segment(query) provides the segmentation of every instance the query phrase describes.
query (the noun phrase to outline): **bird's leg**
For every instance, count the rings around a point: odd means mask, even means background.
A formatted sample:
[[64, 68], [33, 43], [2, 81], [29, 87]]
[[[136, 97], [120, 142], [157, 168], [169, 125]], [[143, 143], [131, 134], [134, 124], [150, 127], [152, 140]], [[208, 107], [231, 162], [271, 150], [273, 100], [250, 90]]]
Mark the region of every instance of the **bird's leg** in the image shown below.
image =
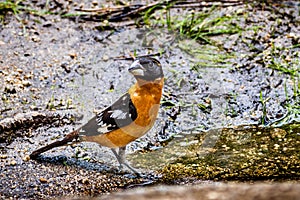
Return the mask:
[[118, 154], [121, 160], [120, 159], [121, 163], [125, 163], [126, 161], [125, 154], [126, 150], [126, 146], [122, 147], [120, 147], [119, 150]]
[[140, 176], [140, 173], [138, 172], [126, 162], [125, 156], [126, 146], [122, 147], [120, 147], [118, 152], [118, 154], [116, 150], [112, 148], [113, 149], [111, 149], [118, 161], [120, 165], [120, 167], [121, 169], [123, 165], [124, 165], [134, 173], [139, 176]]
[[118, 167], [120, 168], [124, 167], [122, 166], [122, 162], [120, 157], [116, 150], [113, 148], [111, 148], [111, 149], [113, 153], [117, 159], [119, 163], [120, 166]]

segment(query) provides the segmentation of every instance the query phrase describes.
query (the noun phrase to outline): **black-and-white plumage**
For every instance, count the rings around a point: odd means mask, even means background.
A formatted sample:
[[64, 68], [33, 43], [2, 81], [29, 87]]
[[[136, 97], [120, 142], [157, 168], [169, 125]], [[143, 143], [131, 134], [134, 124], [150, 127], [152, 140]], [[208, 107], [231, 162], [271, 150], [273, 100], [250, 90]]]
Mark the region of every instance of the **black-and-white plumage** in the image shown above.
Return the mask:
[[82, 127], [80, 131], [80, 135], [86, 135], [91, 136], [100, 134], [104, 134], [107, 132], [118, 129], [130, 124], [131, 123], [136, 119], [138, 114], [137, 113], [136, 109], [132, 102], [128, 93], [125, 93], [124, 95], [119, 98], [116, 102], [99, 113], [94, 117], [86, 124]]
[[135, 107], [132, 102], [128, 93], [126, 93], [120, 98], [112, 105], [101, 112], [97, 115], [97, 121], [99, 126], [107, 126], [108, 131], [109, 130], [114, 130], [125, 126], [128, 125], [134, 121], [137, 117], [137, 112]]

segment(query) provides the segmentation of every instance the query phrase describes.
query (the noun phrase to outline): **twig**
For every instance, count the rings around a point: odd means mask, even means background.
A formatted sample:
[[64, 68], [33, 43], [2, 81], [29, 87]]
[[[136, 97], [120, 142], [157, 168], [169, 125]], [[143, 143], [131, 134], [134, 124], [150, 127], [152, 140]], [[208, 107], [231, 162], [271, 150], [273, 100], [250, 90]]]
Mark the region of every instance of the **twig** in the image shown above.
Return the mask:
[[127, 9], [136, 9], [140, 7], [144, 6], [144, 4], [132, 4], [130, 5], [114, 7], [102, 8], [93, 9], [89, 9], [79, 8], [75, 9], [76, 11], [87, 12], [94, 12], [98, 13], [111, 12], [109, 13], [115, 12], [119, 12], [123, 11]]
[[164, 51], [162, 52], [158, 52], [150, 54], [146, 54], [137, 56], [131, 55], [129, 57], [127, 56], [118, 56], [111, 59], [115, 60], [134, 60], [135, 58], [146, 57], [154, 56], [158, 56], [164, 53]]
[[130, 12], [124, 14], [113, 16], [108, 20], [111, 21], [116, 21], [121, 19], [121, 20], [127, 17], [131, 17], [136, 15], [150, 8], [159, 8], [159, 6], [163, 5], [167, 2], [169, 1], [165, 1], [163, 2], [157, 2], [148, 4], [133, 10]]
[[87, 12], [80, 17], [89, 16], [89, 18], [85, 18], [85, 20], [101, 20], [106, 19], [111, 22], [116, 22], [125, 21], [131, 18], [131, 19], [138, 16], [142, 16], [142, 12], [148, 11], [152, 13], [156, 10], [162, 8], [162, 6], [168, 6], [171, 8], [185, 8], [189, 7], [194, 8], [199, 8], [216, 6], [216, 5], [224, 7], [231, 6], [235, 6], [243, 4], [246, 1], [240, 0], [223, 0], [217, 1], [209, 0], [203, 1], [199, 0], [191, 1], [167, 0], [151, 3], [147, 5], [143, 4], [135, 4], [120, 6], [104, 8], [90, 9], [75, 9], [76, 11]]

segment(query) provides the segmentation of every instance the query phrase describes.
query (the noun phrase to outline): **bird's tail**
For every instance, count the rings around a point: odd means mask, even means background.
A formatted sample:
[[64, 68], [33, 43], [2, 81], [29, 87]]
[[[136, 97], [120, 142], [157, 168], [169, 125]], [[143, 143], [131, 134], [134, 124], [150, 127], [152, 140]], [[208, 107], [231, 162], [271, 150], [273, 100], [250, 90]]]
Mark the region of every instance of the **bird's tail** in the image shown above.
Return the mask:
[[45, 146], [34, 151], [30, 154], [30, 158], [32, 159], [36, 159], [40, 154], [49, 150], [53, 148], [65, 145], [70, 142], [72, 142], [75, 138], [75, 140], [79, 138], [79, 129], [78, 129], [66, 135], [62, 140], [56, 141]]

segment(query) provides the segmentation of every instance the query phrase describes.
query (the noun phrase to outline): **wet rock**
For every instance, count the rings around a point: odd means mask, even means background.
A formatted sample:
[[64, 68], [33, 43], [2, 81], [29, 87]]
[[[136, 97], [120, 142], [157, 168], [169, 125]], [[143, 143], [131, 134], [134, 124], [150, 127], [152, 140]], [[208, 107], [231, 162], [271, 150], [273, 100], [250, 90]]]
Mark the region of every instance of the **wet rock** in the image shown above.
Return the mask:
[[[251, 126], [247, 126], [235, 127], [231, 129], [212, 130], [194, 137], [185, 137], [183, 142], [187, 140], [192, 141], [199, 137], [199, 142], [188, 143], [186, 150], [190, 149], [186, 152], [180, 151], [181, 147], [179, 138], [177, 142], [172, 143], [170, 149], [175, 152], [171, 157], [177, 159], [172, 161], [165, 160], [164, 163], [170, 163], [162, 171], [166, 180], [195, 177], [216, 180], [256, 180], [278, 178], [294, 178], [298, 179], [300, 175], [299, 171], [300, 161], [296, 150], [300, 144], [295, 133], [299, 132], [299, 123], [288, 127], [278, 128], [267, 128]], [[168, 149], [165, 147], [160, 154], [169, 154]], [[214, 149], [213, 153], [208, 152], [208, 147]], [[145, 154], [143, 159], [147, 159], [147, 154]], [[153, 157], [150, 152], [148, 156]], [[146, 161], [144, 164], [149, 165]]]
[[[130, 200], [139, 199], [143, 200], [146, 199], [169, 200], [175, 199], [186, 200], [198, 200], [200, 196], [202, 200], [213, 200], [222, 199], [241, 200], [239, 199], [250, 200], [254, 199], [261, 200], [277, 200], [286, 199], [295, 200], [299, 198], [299, 194], [300, 184], [273, 184], [275, 185], [265, 184], [261, 183], [252, 185], [248, 184], [225, 184], [201, 183], [203, 184], [192, 186], [159, 186], [148, 188], [140, 188], [132, 190], [119, 193], [114, 193], [101, 197], [95, 197], [94, 200], [98, 199], [99, 200], [117, 200], [126, 199]], [[88, 199], [83, 197], [82, 199]]]

